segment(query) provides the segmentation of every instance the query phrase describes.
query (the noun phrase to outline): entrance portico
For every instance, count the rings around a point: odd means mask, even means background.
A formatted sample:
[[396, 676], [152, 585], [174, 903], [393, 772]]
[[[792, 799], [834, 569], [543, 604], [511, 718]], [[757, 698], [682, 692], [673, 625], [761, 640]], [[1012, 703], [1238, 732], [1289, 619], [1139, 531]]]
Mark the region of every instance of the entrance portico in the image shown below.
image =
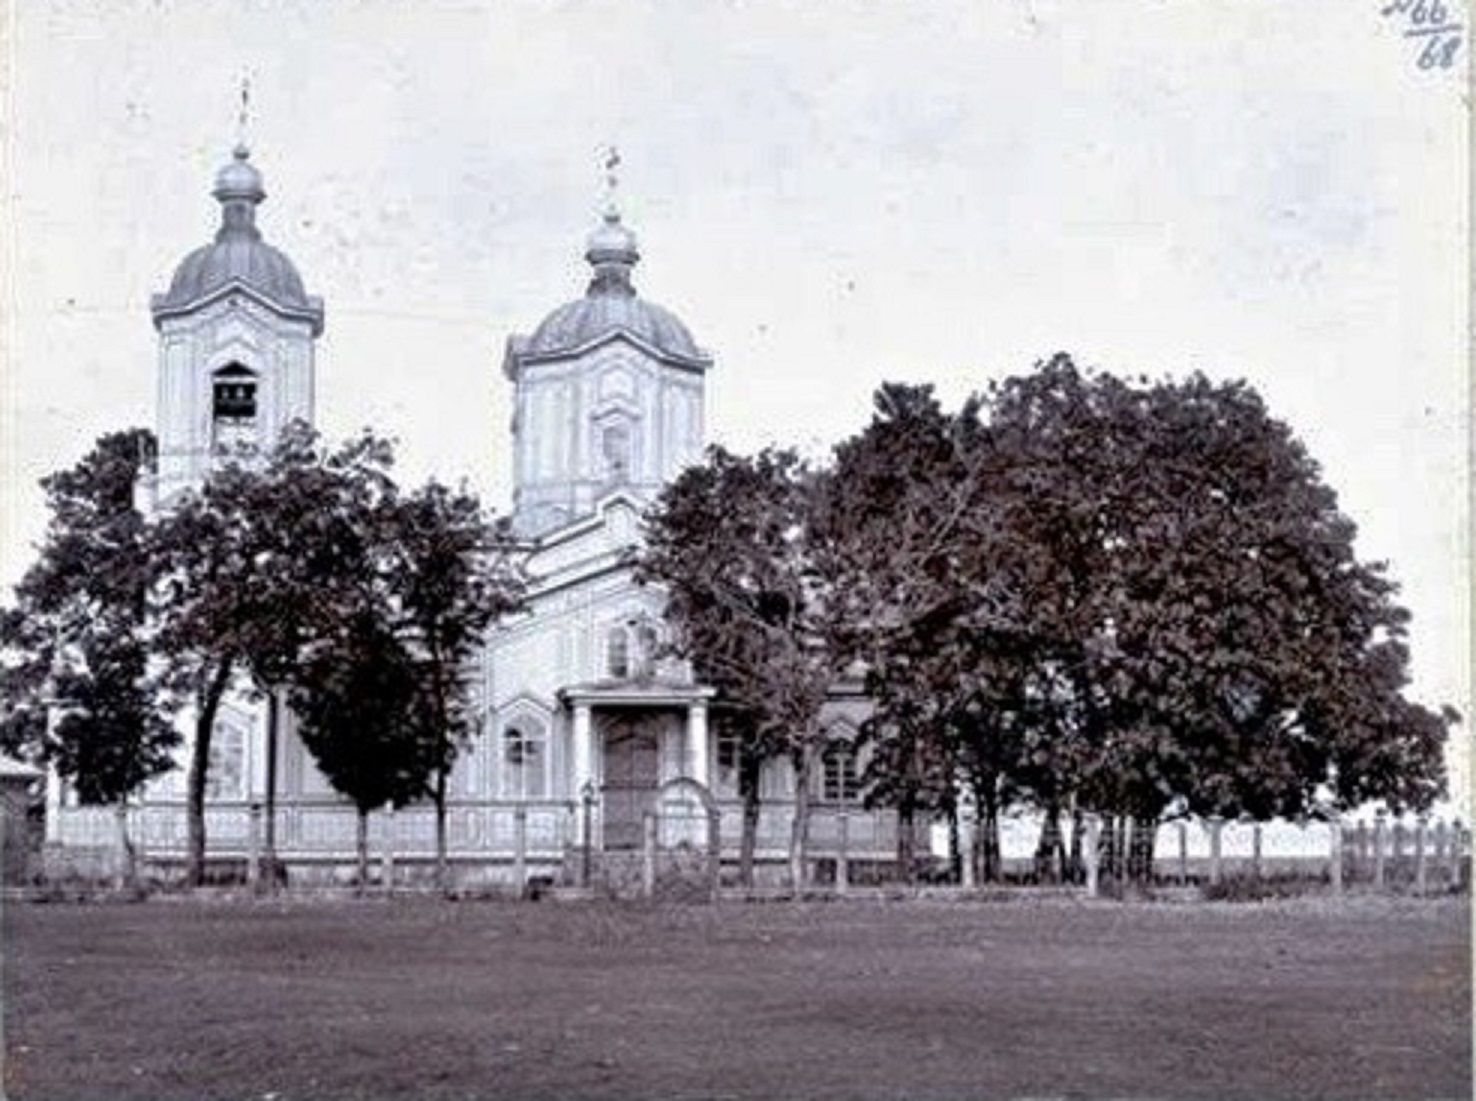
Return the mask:
[[693, 780], [708, 789], [711, 784], [711, 750], [707, 711], [715, 690], [704, 687], [654, 682], [581, 686], [565, 689], [560, 696], [572, 712], [571, 792], [577, 797], [593, 796], [596, 819], [592, 832], [601, 848], [633, 848], [639, 845], [641, 818], [659, 785], [680, 777]]

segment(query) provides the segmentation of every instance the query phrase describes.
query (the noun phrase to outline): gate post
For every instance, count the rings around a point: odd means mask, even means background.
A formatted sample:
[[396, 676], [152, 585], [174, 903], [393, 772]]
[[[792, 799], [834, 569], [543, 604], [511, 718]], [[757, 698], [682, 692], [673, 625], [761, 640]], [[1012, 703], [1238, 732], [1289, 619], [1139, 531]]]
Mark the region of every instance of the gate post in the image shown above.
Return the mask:
[[642, 895], [648, 900], [654, 898], [656, 878], [657, 818], [652, 811], [646, 810], [642, 817]]
[[1341, 895], [1343, 887], [1343, 828], [1341, 818], [1335, 818], [1330, 824], [1329, 880], [1334, 894]]
[[527, 886], [526, 864], [527, 844], [527, 806], [519, 802], [514, 809], [514, 865], [513, 869], [514, 887], [517, 896], [522, 898]]
[[975, 840], [977, 827], [973, 800], [966, 795], [960, 802], [958, 838], [960, 853], [961, 886], [966, 889], [973, 889], [976, 884], [975, 850], [977, 845]]
[[389, 803], [381, 818], [383, 828], [382, 871], [381, 875], [383, 889], [388, 894], [392, 894], [394, 889], [395, 864], [394, 849], [394, 835], [395, 809], [393, 803]]
[[836, 861], [835, 888], [838, 895], [848, 894], [849, 880], [848, 855], [849, 843], [849, 815], [843, 805], [838, 814], [838, 835], [839, 847]]
[[1094, 813], [1085, 815], [1086, 835], [1086, 842], [1083, 853], [1086, 867], [1086, 885], [1088, 897], [1095, 898], [1099, 891], [1099, 878], [1101, 819]]
[[1373, 834], [1374, 882], [1375, 890], [1382, 891], [1385, 885], [1385, 857], [1384, 848], [1386, 817], [1386, 812], [1381, 809], [1376, 812]]
[[1427, 878], [1426, 855], [1426, 834], [1428, 826], [1428, 816], [1422, 813], [1418, 816], [1415, 837], [1415, 890], [1417, 895], [1422, 897], [1426, 894]]
[[591, 864], [592, 818], [595, 795], [592, 781], [586, 780], [581, 789], [583, 812], [581, 827], [582, 834], [581, 843], [581, 866], [580, 887], [588, 888], [591, 884]]
[[261, 808], [260, 803], [252, 802], [249, 807], [248, 818], [247, 886], [254, 892], [259, 889], [261, 878], [261, 850], [260, 846]]
[[1208, 820], [1210, 847], [1210, 860], [1209, 881], [1211, 885], [1218, 885], [1221, 881], [1222, 863], [1221, 850], [1222, 830], [1225, 821], [1216, 815]]

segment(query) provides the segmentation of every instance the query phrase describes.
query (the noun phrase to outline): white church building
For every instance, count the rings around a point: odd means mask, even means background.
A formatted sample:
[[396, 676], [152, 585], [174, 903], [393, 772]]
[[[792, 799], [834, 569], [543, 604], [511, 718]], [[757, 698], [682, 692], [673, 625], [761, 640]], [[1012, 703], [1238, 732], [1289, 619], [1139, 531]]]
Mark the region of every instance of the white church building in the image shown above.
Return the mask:
[[[724, 864], [736, 867], [742, 820], [735, 747], [713, 720], [714, 694], [680, 662], [656, 658], [663, 631], [661, 594], [633, 579], [644, 511], [672, 478], [704, 449], [704, 381], [715, 362], [674, 314], [640, 297], [633, 282], [639, 247], [611, 200], [586, 243], [591, 278], [583, 295], [553, 310], [528, 336], [509, 336], [501, 368], [512, 391], [513, 522], [529, 584], [523, 608], [492, 630], [482, 664], [483, 728], [450, 777], [449, 854], [456, 880], [465, 885], [542, 877], [567, 880], [640, 848], [649, 827], [665, 846], [698, 845], [715, 810]], [[265, 448], [292, 419], [314, 420], [314, 345], [326, 314], [287, 255], [264, 241], [256, 219], [266, 188], [243, 146], [214, 180], [221, 220], [213, 241], [187, 254], [150, 308], [158, 336], [157, 469], [143, 493], [152, 508], [201, 480], [222, 452], [243, 442]], [[283, 707], [279, 745], [269, 754], [266, 706], [239, 695], [224, 705], [214, 732], [207, 813], [207, 855], [220, 875], [242, 868], [263, 845], [265, 807], [275, 801], [274, 848], [291, 882], [319, 881], [351, 874], [356, 814], [315, 768]], [[866, 702], [841, 692], [826, 713], [833, 744], [814, 780], [809, 849], [820, 877], [827, 878], [843, 845], [850, 863], [891, 860], [896, 852], [895, 816], [860, 806], [853, 743]], [[185, 745], [180, 767], [153, 782], [129, 812], [130, 835], [153, 867], [179, 867], [185, 857]], [[47, 842], [51, 852], [110, 859], [118, 837], [113, 809], [80, 807], [54, 777], [48, 787]], [[434, 813], [429, 804], [371, 816], [371, 844], [399, 881], [427, 874], [434, 851]], [[763, 772], [757, 854], [760, 863], [778, 869], [787, 853], [794, 795], [793, 771], [776, 761]]]

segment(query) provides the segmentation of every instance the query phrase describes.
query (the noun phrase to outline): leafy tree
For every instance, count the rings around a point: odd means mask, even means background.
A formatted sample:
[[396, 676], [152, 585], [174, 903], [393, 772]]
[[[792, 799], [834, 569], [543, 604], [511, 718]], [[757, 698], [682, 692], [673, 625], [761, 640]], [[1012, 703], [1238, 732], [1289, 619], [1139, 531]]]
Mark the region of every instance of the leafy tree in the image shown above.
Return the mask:
[[436, 813], [437, 877], [443, 889], [449, 886], [446, 856], [446, 802], [448, 777], [458, 751], [466, 746], [479, 726], [473, 663], [493, 619], [515, 607], [521, 595], [521, 581], [509, 557], [510, 538], [505, 526], [487, 524], [477, 498], [464, 491], [453, 491], [433, 481], [396, 504], [389, 533], [389, 582], [395, 604], [399, 630], [413, 658], [417, 684], [417, 702], [410, 717], [438, 747], [432, 795]]
[[833, 466], [822, 477], [811, 520], [816, 553], [831, 584], [829, 596], [838, 644], [863, 667], [874, 710], [863, 731], [873, 748], [867, 775], [869, 801], [894, 806], [899, 814], [898, 863], [910, 877], [915, 869], [916, 820], [922, 811], [955, 815], [961, 762], [954, 733], [968, 669], [952, 660], [963, 653], [956, 626], [985, 602], [977, 560], [995, 537], [990, 512], [981, 506], [986, 481], [975, 468], [988, 456], [980, 446], [976, 404], [970, 403], [957, 414], [945, 414], [930, 387], [888, 384], [875, 394], [873, 420], [862, 432], [837, 446]]
[[991, 824], [1009, 801], [1027, 799], [1044, 812], [1043, 850], [1059, 851], [1058, 817], [1066, 809], [1104, 812], [1113, 838], [1128, 819], [1138, 823], [1137, 873], [1147, 874], [1156, 824], [1167, 813], [1302, 816], [1378, 797], [1400, 806], [1426, 806], [1442, 787], [1439, 744], [1455, 713], [1430, 711], [1405, 699], [1407, 619], [1381, 566], [1357, 561], [1353, 529], [1304, 448], [1243, 383], [1213, 384], [1201, 377], [1153, 383], [1082, 373], [1062, 355], [945, 415], [927, 388], [884, 386], [870, 427], [841, 446], [815, 523], [850, 652], [865, 662], [873, 700], [874, 795], [889, 802], [944, 811], [960, 774], [971, 785], [985, 820], [986, 877]]
[[202, 883], [206, 848], [204, 805], [213, 733], [220, 706], [234, 686], [275, 693], [291, 683], [309, 640], [333, 629], [339, 606], [331, 597], [362, 559], [358, 540], [393, 484], [387, 473], [392, 454], [387, 443], [367, 434], [331, 453], [322, 452], [310, 427], [290, 425], [271, 452], [261, 458], [245, 454], [228, 458], [198, 487], [169, 502], [156, 524], [150, 548], [160, 569], [158, 649], [174, 689], [191, 704], [194, 734], [187, 786], [188, 881]]
[[[821, 733], [818, 719], [831, 687], [843, 671], [826, 636], [830, 622], [806, 533], [814, 479], [793, 452], [768, 450], [747, 458], [714, 446], [703, 464], [688, 469], [664, 492], [648, 519], [648, 537], [638, 576], [665, 587], [676, 652], [691, 662], [698, 677], [717, 688], [743, 738], [740, 753], [757, 760], [787, 757], [795, 775], [795, 804], [790, 846], [790, 874], [795, 890], [803, 885], [812, 775]], [[744, 769], [744, 876], [750, 877], [758, 800], [757, 769]]]
[[[1302, 816], [1371, 797], [1411, 806], [1426, 806], [1442, 788], [1437, 732], [1454, 718], [1404, 701], [1406, 615], [1382, 566], [1358, 561], [1353, 545], [1355, 531], [1305, 449], [1247, 385], [1204, 380], [1129, 383], [1107, 375], [1085, 375], [1060, 356], [1032, 375], [1010, 380], [987, 397], [988, 422], [998, 450], [1009, 458], [996, 477], [996, 509], [1011, 534], [1005, 571], [1032, 584], [1030, 632], [1049, 678], [1036, 687], [1035, 709], [1059, 735], [1055, 763], [1066, 788], [1088, 807], [1137, 822], [1148, 846], [1161, 815], [1174, 808], [1201, 814]], [[1151, 847], [1139, 853], [1137, 872], [1151, 868]]]
[[103, 436], [77, 466], [42, 480], [52, 517], [39, 557], [15, 590], [15, 604], [0, 616], [0, 643], [7, 659], [0, 669], [0, 742], [8, 752], [54, 767], [86, 804], [118, 804], [121, 840], [131, 856], [132, 848], [121, 812], [125, 800], [148, 780], [172, 767], [171, 751], [179, 741], [148, 659], [152, 565], [146, 550], [146, 520], [134, 505], [135, 483], [154, 451], [154, 439], [148, 431], [136, 429]]
[[368, 813], [388, 803], [399, 807], [425, 796], [429, 779], [442, 765], [443, 742], [430, 726], [412, 721], [420, 685], [413, 657], [395, 633], [387, 610], [367, 601], [356, 608], [347, 608], [339, 629], [311, 647], [289, 697], [300, 722], [299, 735], [334, 788], [353, 800], [358, 816], [357, 838], [358, 886], [361, 892], [368, 881]]

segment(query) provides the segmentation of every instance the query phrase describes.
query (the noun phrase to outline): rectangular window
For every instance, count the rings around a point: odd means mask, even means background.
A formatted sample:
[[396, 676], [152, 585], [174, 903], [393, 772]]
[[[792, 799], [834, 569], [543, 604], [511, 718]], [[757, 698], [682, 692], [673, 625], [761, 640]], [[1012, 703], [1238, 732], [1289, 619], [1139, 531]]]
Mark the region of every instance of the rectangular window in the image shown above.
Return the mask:
[[827, 802], [850, 803], [857, 801], [859, 784], [854, 750], [849, 744], [832, 744], [823, 754], [823, 770], [822, 799]]
[[546, 744], [541, 727], [512, 726], [506, 729], [503, 738], [503, 765], [502, 792], [505, 797], [525, 799], [543, 798], [547, 795], [546, 776]]
[[717, 733], [716, 746], [716, 759], [719, 772], [736, 772], [739, 766], [741, 749], [740, 737], [736, 731], [721, 729]]

